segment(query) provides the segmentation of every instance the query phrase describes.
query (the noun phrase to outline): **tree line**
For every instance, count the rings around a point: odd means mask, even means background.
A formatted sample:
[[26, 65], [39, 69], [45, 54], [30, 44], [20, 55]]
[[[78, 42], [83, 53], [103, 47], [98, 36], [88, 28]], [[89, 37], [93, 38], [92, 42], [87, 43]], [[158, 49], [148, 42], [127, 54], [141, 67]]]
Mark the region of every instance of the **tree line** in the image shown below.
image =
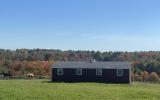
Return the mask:
[[[137, 75], [141, 75], [142, 78], [142, 72], [147, 71], [150, 75], [153, 71], [154, 72], [158, 75], [160, 75], [160, 51], [151, 51], [145, 52], [147, 51], [135, 52], [119, 52], [121, 51], [114, 52], [110, 51], [106, 52], [94, 51], [88, 51], [76, 50], [78, 51], [70, 50], [66, 51], [50, 49], [18, 49], [14, 50], [0, 49], [0, 71], [7, 71], [9, 70], [16, 75], [22, 75], [28, 72], [32, 72], [38, 75], [49, 75], [49, 74], [51, 63], [58, 61], [88, 61], [92, 59], [94, 59], [97, 61], [127, 61], [132, 62], [132, 71], [135, 76]], [[47, 63], [47, 68], [48, 70], [46, 72], [44, 71], [46, 67], [44, 67], [44, 63]], [[28, 66], [31, 69], [29, 70], [28, 71]]]
[[114, 52], [110, 51], [106, 52], [94, 51], [83, 51], [79, 50], [75, 51], [71, 50], [66, 51], [50, 49], [20, 49], [12, 50], [0, 49], [0, 60], [11, 60], [16, 61], [14, 60], [25, 61], [43, 61], [47, 60], [62, 61], [87, 61], [94, 58], [95, 59], [98, 61], [145, 61], [143, 62], [150, 61], [160, 61], [160, 51], [138, 52]]

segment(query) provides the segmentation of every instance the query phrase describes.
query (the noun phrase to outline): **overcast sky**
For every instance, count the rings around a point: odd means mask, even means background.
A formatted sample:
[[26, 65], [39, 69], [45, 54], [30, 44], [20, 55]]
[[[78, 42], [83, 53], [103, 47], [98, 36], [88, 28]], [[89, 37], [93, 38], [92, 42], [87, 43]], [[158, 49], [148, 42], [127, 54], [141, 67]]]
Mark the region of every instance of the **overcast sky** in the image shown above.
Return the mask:
[[111, 51], [139, 51], [160, 50], [160, 0], [0, 0], [0, 48], [8, 49], [25, 48], [44, 48], [48, 49], [75, 50], [88, 50]]

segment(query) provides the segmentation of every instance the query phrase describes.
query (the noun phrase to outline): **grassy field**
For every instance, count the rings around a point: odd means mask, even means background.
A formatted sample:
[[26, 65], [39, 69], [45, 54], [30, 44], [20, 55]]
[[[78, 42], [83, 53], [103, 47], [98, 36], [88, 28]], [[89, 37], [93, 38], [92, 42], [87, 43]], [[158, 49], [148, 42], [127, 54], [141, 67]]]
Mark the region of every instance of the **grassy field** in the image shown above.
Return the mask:
[[52, 83], [48, 81], [50, 80], [0, 80], [0, 100], [159, 100], [160, 98], [160, 84], [139, 83], [134, 83], [130, 85], [124, 84], [113, 84], [93, 83]]

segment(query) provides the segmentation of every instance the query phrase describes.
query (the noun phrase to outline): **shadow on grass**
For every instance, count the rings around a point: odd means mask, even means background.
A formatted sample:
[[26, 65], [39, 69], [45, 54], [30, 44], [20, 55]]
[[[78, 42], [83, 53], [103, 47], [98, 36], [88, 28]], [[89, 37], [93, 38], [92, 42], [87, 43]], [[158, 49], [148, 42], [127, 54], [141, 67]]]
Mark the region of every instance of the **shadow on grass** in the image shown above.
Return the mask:
[[106, 82], [93, 82], [87, 81], [89, 82], [83, 81], [85, 82], [77, 81], [56, 81], [48, 80], [44, 80], [46, 81], [42, 81], [42, 83], [96, 83], [109, 84], [130, 84], [128, 83], [120, 83], [118, 82], [119, 83]]
[[50, 80], [46, 81], [48, 80], [44, 81], [41, 82], [43, 83], [54, 83]]

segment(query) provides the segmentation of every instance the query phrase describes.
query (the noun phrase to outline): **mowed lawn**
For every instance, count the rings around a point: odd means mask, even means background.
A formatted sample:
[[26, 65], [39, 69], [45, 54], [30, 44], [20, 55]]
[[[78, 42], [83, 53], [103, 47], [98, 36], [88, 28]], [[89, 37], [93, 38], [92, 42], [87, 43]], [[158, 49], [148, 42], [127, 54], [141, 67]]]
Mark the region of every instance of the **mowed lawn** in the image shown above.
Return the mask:
[[114, 84], [94, 83], [57, 83], [49, 82], [49, 80], [0, 80], [0, 100], [160, 100], [160, 84], [140, 83], [134, 83], [130, 85], [124, 84]]

